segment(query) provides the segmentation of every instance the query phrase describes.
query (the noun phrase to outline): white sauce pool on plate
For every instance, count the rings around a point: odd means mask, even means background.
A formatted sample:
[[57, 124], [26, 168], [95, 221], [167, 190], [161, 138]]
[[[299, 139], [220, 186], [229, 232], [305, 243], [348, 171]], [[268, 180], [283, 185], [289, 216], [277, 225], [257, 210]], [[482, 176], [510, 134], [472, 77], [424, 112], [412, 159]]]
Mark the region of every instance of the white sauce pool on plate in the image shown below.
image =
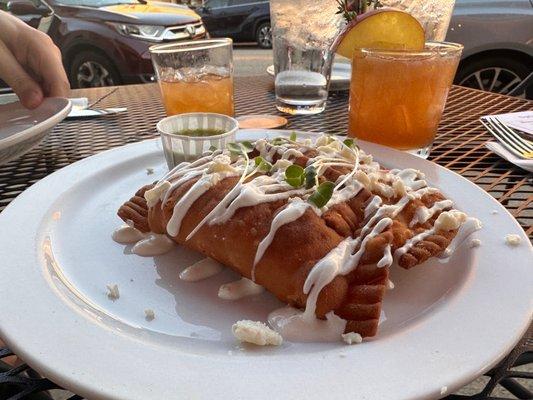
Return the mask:
[[297, 309], [290, 307], [284, 307], [270, 313], [268, 317], [268, 322], [284, 339], [295, 342], [338, 342], [344, 332], [347, 322], [331, 312], [326, 315], [326, 320], [317, 319], [313, 314], [309, 317], [305, 316], [303, 312]]
[[248, 279], [243, 277], [240, 280], [221, 285], [218, 293], [218, 297], [224, 300], [238, 300], [245, 297], [261, 294], [265, 289], [261, 286], [255, 283]]
[[179, 274], [180, 279], [186, 281], [191, 282], [195, 282], [209, 278], [221, 272], [224, 268], [224, 266], [216, 261], [210, 258], [205, 258], [195, 263], [188, 267]]
[[112, 235], [113, 240], [118, 243], [123, 244], [128, 244], [135, 243], [141, 240], [146, 236], [144, 234], [132, 226], [128, 224], [124, 224], [115, 230]]
[[152, 233], [147, 236], [135, 244], [132, 249], [132, 253], [142, 256], [147, 257], [161, 255], [166, 253], [173, 249], [176, 245], [172, 240], [165, 235]]

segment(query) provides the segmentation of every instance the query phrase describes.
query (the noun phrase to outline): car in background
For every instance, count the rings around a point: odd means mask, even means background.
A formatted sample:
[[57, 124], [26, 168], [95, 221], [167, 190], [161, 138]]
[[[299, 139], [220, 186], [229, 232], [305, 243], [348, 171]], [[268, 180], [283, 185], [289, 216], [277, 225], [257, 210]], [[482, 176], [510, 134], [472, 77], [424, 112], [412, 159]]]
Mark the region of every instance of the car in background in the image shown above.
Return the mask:
[[[455, 83], [468, 87], [505, 94], [511, 93], [533, 72], [533, 0], [457, 0], [448, 35], [447, 40], [464, 44], [465, 48], [455, 81]], [[238, 0], [205, 0], [203, 7], [197, 8], [210, 34], [214, 37], [230, 37], [237, 41], [257, 41], [261, 48], [270, 48], [272, 44], [268, 1]], [[531, 86], [528, 91], [528, 97], [533, 98]]]
[[148, 49], [152, 45], [165, 42], [202, 39], [206, 37], [206, 30], [199, 15], [186, 6], [157, 2], [147, 2], [143, 0], [0, 0], [0, 8], [17, 16], [32, 26], [44, 31], [49, 35], [61, 51], [64, 65], [72, 87], [79, 88], [105, 86], [133, 83], [149, 82], [154, 80], [154, 73]]
[[[533, 72], [533, 0], [457, 0], [451, 23], [448, 31], [447, 40], [463, 44], [465, 47], [456, 77], [455, 83], [463, 86], [505, 94], [509, 94]], [[530, 84], [527, 94], [527, 98], [533, 98], [533, 88]]]
[[216, 37], [230, 37], [236, 42], [256, 42], [260, 48], [272, 48], [272, 38], [270, 20], [270, 5], [269, 1], [246, 0], [205, 0], [202, 6], [195, 9], [200, 14], [205, 25], [211, 36]]

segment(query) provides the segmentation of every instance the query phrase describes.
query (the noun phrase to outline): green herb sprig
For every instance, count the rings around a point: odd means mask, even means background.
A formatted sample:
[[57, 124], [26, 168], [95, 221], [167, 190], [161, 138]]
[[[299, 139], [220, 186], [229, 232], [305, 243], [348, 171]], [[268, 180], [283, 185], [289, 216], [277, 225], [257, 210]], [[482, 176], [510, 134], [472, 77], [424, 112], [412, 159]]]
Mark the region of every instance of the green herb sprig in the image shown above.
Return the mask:
[[383, 4], [378, 0], [336, 0], [338, 6], [338, 10], [335, 14], [342, 14], [346, 21], [349, 22], [356, 18], [357, 16], [362, 14], [368, 11], [368, 7], [373, 6], [374, 10], [375, 9], [383, 7]]

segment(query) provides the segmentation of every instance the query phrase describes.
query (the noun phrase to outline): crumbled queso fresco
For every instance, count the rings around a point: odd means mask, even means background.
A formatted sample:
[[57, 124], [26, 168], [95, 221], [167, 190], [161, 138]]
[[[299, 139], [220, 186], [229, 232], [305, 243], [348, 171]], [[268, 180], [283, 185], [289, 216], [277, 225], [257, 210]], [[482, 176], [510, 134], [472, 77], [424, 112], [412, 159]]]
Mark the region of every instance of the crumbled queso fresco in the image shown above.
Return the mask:
[[348, 332], [350, 333], [343, 334], [341, 335], [344, 342], [348, 344], [348, 345], [357, 344], [361, 343], [363, 341], [362, 336], [358, 333], [352, 332]]
[[106, 285], [107, 287], [107, 297], [113, 300], [119, 299], [120, 295], [118, 287], [116, 284], [112, 284]]
[[515, 234], [509, 234], [505, 236], [505, 241], [507, 245], [515, 247], [516, 246], [520, 245], [521, 241], [521, 239], [519, 235]]
[[271, 329], [265, 324], [259, 321], [241, 320], [232, 325], [232, 331], [234, 335], [239, 341], [255, 344], [260, 346], [271, 345], [277, 346], [281, 345], [283, 340], [280, 334]]
[[473, 248], [479, 247], [481, 245], [481, 241], [478, 239], [473, 239], [470, 244], [470, 247]]
[[143, 312], [145, 313], [145, 318], [147, 321], [151, 321], [155, 319], [155, 312], [151, 309], [147, 309]]

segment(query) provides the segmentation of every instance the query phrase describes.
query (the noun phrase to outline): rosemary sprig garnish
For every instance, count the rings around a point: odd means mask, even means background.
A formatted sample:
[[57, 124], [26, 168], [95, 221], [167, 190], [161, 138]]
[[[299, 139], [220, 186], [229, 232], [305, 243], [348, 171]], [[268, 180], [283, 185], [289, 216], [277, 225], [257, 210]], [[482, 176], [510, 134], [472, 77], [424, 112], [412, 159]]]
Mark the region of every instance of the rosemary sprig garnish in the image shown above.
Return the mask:
[[336, 0], [338, 6], [338, 10], [336, 14], [342, 14], [346, 21], [349, 22], [356, 18], [357, 15], [360, 15], [368, 11], [368, 7], [373, 6], [373, 9], [375, 9], [383, 7], [382, 3], [378, 0]]

